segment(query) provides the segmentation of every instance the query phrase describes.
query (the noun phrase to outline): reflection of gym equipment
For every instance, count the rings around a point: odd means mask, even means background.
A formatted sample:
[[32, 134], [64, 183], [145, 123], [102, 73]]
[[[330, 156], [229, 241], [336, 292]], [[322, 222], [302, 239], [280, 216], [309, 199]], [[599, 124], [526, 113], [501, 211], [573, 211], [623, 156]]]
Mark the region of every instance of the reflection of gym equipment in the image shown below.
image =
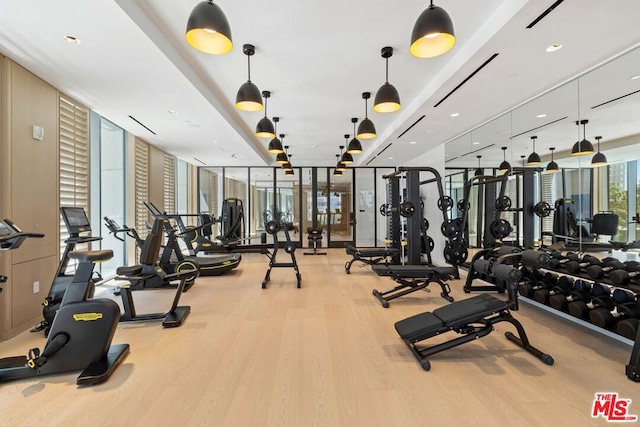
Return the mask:
[[[163, 327], [176, 327], [181, 325], [191, 310], [189, 306], [178, 306], [179, 300], [183, 292], [187, 290], [187, 282], [193, 283], [193, 278], [197, 277], [199, 271], [195, 268], [167, 275], [157, 264], [158, 255], [162, 242], [162, 220], [156, 219], [148, 235], [145, 239], [141, 250], [140, 259], [141, 264], [135, 266], [118, 268], [116, 280], [127, 280], [132, 285], [120, 285], [119, 290], [123, 302], [124, 312], [120, 317], [120, 321], [127, 322], [162, 320]], [[176, 288], [174, 298], [168, 311], [160, 313], [137, 314], [133, 300], [132, 291], [135, 287], [142, 288], [151, 288], [160, 286]]]
[[[106, 261], [114, 255], [109, 249], [100, 251], [75, 251], [67, 253], [68, 258], [76, 259], [79, 263], [72, 281], [68, 285], [61, 303], [51, 325], [47, 341], [42, 351], [37, 348], [29, 350], [28, 356], [19, 356], [0, 359], [0, 381], [25, 378], [76, 371], [82, 371], [76, 381], [77, 385], [93, 385], [106, 381], [129, 353], [129, 344], [111, 345], [118, 322], [119, 308], [114, 301], [107, 299], [86, 299], [93, 285], [92, 278], [95, 262]], [[37, 233], [23, 233], [9, 220], [0, 221], [0, 250], [16, 250], [27, 238], [45, 236]]]
[[[506, 301], [487, 294], [480, 295], [456, 302], [429, 312], [422, 313], [402, 320], [395, 324], [395, 329], [426, 371], [430, 370], [431, 365], [427, 357], [470, 341], [486, 336], [494, 330], [494, 325], [500, 322], [509, 322], [517, 329], [518, 337], [509, 331], [505, 333], [506, 338], [549, 365], [555, 363], [551, 356], [542, 352], [530, 344], [523, 326], [511, 315], [511, 310], [518, 310], [518, 304], [516, 287], [521, 275], [517, 268], [502, 263], [509, 258], [521, 257], [523, 263], [527, 262], [542, 265], [548, 263], [548, 257], [540, 252], [526, 251], [518, 254], [505, 255], [493, 261], [479, 259], [474, 262], [475, 268], [485, 274], [489, 274], [500, 280], [498, 282], [507, 283], [506, 287], [509, 297]], [[463, 336], [429, 347], [419, 347], [417, 343], [447, 332], [455, 332]]]
[[421, 290], [430, 291], [427, 287], [433, 282], [438, 283], [441, 287], [442, 291], [439, 295], [451, 303], [453, 299], [449, 294], [450, 288], [446, 281], [447, 280], [456, 278], [458, 271], [457, 266], [435, 267], [423, 265], [373, 265], [372, 270], [379, 276], [391, 277], [396, 282], [401, 284], [393, 288], [382, 292], [375, 289], [371, 292], [381, 303], [384, 308], [388, 308], [390, 300]]
[[376, 265], [382, 263], [386, 265], [393, 263], [393, 259], [400, 255], [400, 251], [395, 248], [367, 248], [359, 249], [349, 243], [344, 244], [347, 254], [352, 256], [351, 260], [345, 263], [345, 272], [350, 275], [350, 269], [353, 263], [357, 261], [361, 262], [362, 266], [369, 265]]
[[323, 226], [316, 227], [318, 228], [311, 227], [307, 227], [307, 237], [309, 244], [313, 249], [313, 252], [304, 252], [303, 255], [327, 255], [327, 252], [318, 252], [317, 250], [319, 245], [321, 245], [323, 230]]
[[[70, 238], [65, 239], [65, 248], [61, 258], [50, 289], [48, 294], [43, 303], [43, 320], [31, 330], [34, 332], [44, 331], [45, 337], [47, 336], [54, 317], [59, 308], [68, 285], [72, 282], [74, 276], [66, 274], [69, 261], [69, 253], [75, 250], [77, 245], [102, 240], [102, 237], [90, 235], [91, 231], [91, 226], [85, 211], [82, 207], [60, 207], [60, 213]], [[95, 271], [96, 277], [92, 277], [89, 289], [89, 298], [93, 296], [95, 283], [101, 280], [100, 275]]]
[[[302, 277], [299, 271], [295, 254], [296, 245], [291, 239], [289, 231], [296, 229], [292, 223], [282, 223], [274, 221], [270, 221], [264, 226], [267, 233], [273, 235], [274, 243], [273, 252], [267, 251], [266, 255], [270, 259], [269, 265], [262, 284], [262, 288], [266, 289], [267, 285], [270, 280], [270, 276], [272, 268], [293, 268], [296, 274], [297, 288], [301, 288], [301, 279]], [[284, 247], [285, 252], [289, 254], [292, 262], [286, 263], [277, 262], [277, 253], [279, 248], [278, 231], [283, 230], [285, 234], [286, 240]]]
[[[579, 248], [584, 251], [594, 250], [595, 251], [606, 250], [610, 251], [614, 249], [627, 250], [635, 246], [635, 242], [630, 244], [611, 241], [618, 232], [619, 216], [611, 211], [605, 211], [595, 214], [592, 219], [587, 219], [585, 222], [590, 224], [590, 231], [577, 219], [573, 210], [573, 199], [556, 199], [553, 209], [547, 202], [542, 201], [533, 206], [533, 213], [540, 218], [549, 217], [554, 211], [553, 224], [553, 231], [551, 235], [553, 243], [563, 242], [567, 248]], [[609, 242], [597, 242], [598, 236], [609, 236]]]

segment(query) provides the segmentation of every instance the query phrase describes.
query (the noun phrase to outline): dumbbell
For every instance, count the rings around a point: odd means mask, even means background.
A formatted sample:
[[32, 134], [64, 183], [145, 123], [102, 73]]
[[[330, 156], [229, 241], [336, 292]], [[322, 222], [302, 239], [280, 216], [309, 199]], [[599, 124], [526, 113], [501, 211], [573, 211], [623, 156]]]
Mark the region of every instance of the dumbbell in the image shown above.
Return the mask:
[[608, 275], [609, 279], [616, 285], [622, 285], [629, 282], [631, 280], [640, 275], [640, 265], [631, 266], [627, 264], [627, 270], [620, 269], [611, 271]]
[[621, 335], [631, 340], [635, 340], [640, 326], [640, 319], [636, 318], [630, 318], [628, 319], [624, 319], [618, 322], [616, 328], [617, 332]]
[[610, 288], [607, 286], [596, 282], [592, 287], [591, 296], [592, 296], [591, 301], [587, 302], [583, 301], [575, 301], [568, 304], [568, 311], [573, 316], [582, 319], [587, 319], [590, 311], [597, 308], [605, 308], [611, 311], [615, 305], [615, 301], [610, 297]]
[[609, 328], [613, 326], [615, 322], [620, 320], [640, 317], [640, 305], [635, 302], [629, 302], [623, 304], [617, 305], [611, 310], [604, 308], [597, 308], [591, 311], [589, 314], [590, 321], [594, 324], [603, 328]]
[[582, 260], [576, 261], [570, 261], [564, 264], [564, 267], [568, 273], [573, 274], [580, 274], [581, 270], [589, 266], [598, 265], [602, 262], [599, 259], [590, 255], [584, 255]]
[[559, 294], [554, 295], [549, 298], [549, 302], [550, 306], [557, 310], [566, 311], [569, 303], [576, 301], [580, 301], [589, 302], [591, 299], [591, 283], [580, 279], [579, 279], [574, 282], [574, 290], [567, 295]]
[[558, 278], [557, 282], [551, 289], [545, 288], [536, 290], [533, 295], [534, 299], [538, 302], [545, 304], [549, 304], [549, 297], [560, 294], [561, 295], [568, 295], [572, 290], [573, 285], [574, 281], [572, 277], [568, 276], [563, 276]]
[[569, 252], [565, 255], [558, 251], [554, 251], [548, 255], [550, 255], [551, 259], [549, 263], [549, 267], [553, 269], [557, 269], [563, 267], [567, 262], [580, 260], [578, 254], [573, 253]]
[[610, 272], [614, 270], [621, 269], [626, 269], [626, 265], [614, 258], [609, 257], [602, 260], [601, 264], [588, 266], [585, 270], [588, 276], [593, 280], [597, 280], [603, 277]]
[[558, 277], [555, 273], [547, 272], [541, 275], [539, 272], [534, 282], [532, 279], [529, 283], [523, 283], [518, 286], [518, 290], [521, 295], [528, 298], [533, 298], [536, 291], [543, 289], [551, 289], [558, 283]]
[[[522, 266], [521, 269], [522, 276], [523, 278], [518, 286], [518, 291], [520, 295], [530, 298], [535, 290], [540, 288], [544, 286], [543, 279], [543, 275], [540, 270], [533, 268], [529, 266]], [[540, 282], [540, 286], [537, 286], [538, 282]]]
[[617, 304], [622, 304], [634, 302], [637, 302], [639, 294], [632, 290], [625, 288], [615, 288], [612, 293], [612, 297]]

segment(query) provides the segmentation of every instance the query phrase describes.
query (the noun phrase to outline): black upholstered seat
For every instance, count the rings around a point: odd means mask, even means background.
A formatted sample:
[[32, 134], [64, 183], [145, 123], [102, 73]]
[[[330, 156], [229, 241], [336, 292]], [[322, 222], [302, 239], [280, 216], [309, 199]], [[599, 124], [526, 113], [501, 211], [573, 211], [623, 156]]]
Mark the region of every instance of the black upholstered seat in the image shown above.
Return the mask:
[[488, 294], [483, 294], [447, 305], [437, 309], [432, 312], [427, 312], [416, 315], [400, 321], [395, 324], [396, 330], [401, 337], [403, 339], [413, 342], [424, 340], [435, 335], [444, 328], [454, 328], [471, 323], [479, 322], [486, 317], [497, 312], [508, 309], [512, 306], [512, 302], [500, 299]]
[[373, 271], [380, 276], [389, 276], [405, 278], [426, 278], [435, 275], [439, 277], [447, 277], [457, 275], [457, 268], [452, 266], [450, 267], [437, 267], [422, 265], [375, 265], [371, 267]]

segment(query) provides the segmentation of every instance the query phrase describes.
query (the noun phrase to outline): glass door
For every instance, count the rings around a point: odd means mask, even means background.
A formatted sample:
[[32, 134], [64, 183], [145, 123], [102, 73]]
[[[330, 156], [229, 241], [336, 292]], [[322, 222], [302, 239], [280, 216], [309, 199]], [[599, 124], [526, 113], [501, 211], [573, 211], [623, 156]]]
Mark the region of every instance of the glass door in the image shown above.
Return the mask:
[[354, 202], [355, 206], [355, 238], [357, 247], [375, 247], [376, 215], [378, 211], [375, 206], [375, 168], [363, 168], [355, 170], [355, 198]]
[[355, 213], [353, 209], [353, 168], [343, 172], [343, 176], [332, 176], [329, 186], [325, 185], [324, 189], [327, 196], [328, 203], [326, 211], [326, 219], [329, 225], [329, 247], [342, 247], [345, 242], [354, 242], [354, 233]]

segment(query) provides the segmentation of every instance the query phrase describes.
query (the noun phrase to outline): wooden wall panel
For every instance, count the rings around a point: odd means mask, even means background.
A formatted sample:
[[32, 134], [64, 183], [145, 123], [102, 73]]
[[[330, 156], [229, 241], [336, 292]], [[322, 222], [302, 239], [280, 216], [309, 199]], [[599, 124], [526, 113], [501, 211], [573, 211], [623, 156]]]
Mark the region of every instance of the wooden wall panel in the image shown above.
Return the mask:
[[149, 145], [149, 169], [148, 173], [149, 185], [149, 200], [159, 208], [162, 212], [164, 209], [164, 192], [163, 187], [164, 183], [163, 178], [164, 180], [164, 152], [156, 147]]
[[[10, 126], [11, 162], [11, 209], [10, 216], [23, 230], [44, 233], [46, 238], [36, 240], [32, 239], [25, 242], [20, 250], [12, 252], [12, 260], [14, 264], [58, 254], [59, 213], [58, 207], [58, 93], [56, 89], [15, 63], [11, 64], [11, 122]], [[44, 128], [44, 138], [41, 142], [32, 138], [33, 124]]]
[[[0, 258], [0, 272], [9, 276], [0, 300], [0, 339], [8, 339], [30, 326], [41, 317], [41, 303], [51, 284], [58, 260], [59, 217], [58, 203], [58, 93], [56, 89], [7, 58], [2, 57], [0, 67], [0, 217], [10, 217], [22, 230], [45, 233], [44, 239], [28, 239], [18, 250], [3, 252]], [[33, 140], [33, 124], [44, 128], [44, 137], [42, 141]], [[40, 293], [33, 294], [33, 284], [36, 280], [40, 282]]]
[[[38, 319], [42, 317], [42, 302], [47, 294], [51, 284], [52, 278], [57, 268], [58, 260], [58, 256], [52, 256], [18, 264], [14, 264], [11, 269], [11, 273], [7, 288], [12, 302], [11, 307], [11, 329], [19, 332], [25, 328], [34, 326], [33, 319]], [[36, 293], [33, 292], [33, 283], [37, 281], [40, 283], [40, 292]]]

